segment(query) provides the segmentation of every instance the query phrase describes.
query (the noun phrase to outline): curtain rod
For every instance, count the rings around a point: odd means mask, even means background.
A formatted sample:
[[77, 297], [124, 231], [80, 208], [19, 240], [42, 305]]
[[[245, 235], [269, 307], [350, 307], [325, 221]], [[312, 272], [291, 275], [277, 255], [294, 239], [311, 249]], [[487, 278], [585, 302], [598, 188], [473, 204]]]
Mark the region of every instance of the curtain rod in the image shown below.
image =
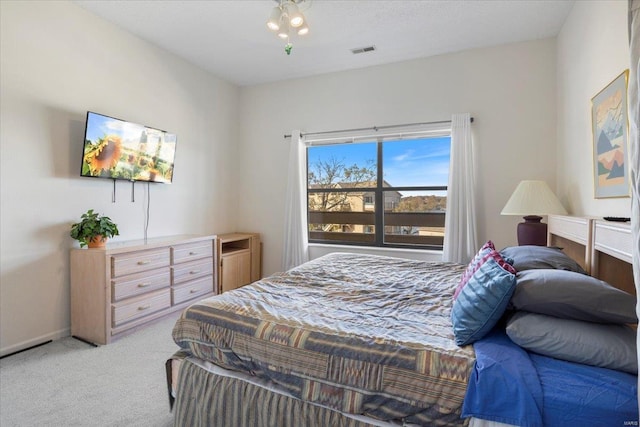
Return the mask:
[[[377, 132], [378, 130], [402, 127], [422, 125], [440, 124], [451, 123], [451, 120], [445, 120], [443, 121], [438, 121], [426, 122], [403, 124], [395, 125], [377, 126], [362, 128], [345, 129], [339, 130], [329, 131], [315, 132], [305, 133], [301, 133], [300, 136], [316, 135], [320, 135], [333, 133], [372, 130]], [[284, 139], [291, 138], [292, 134], [285, 134]], [[473, 123], [475, 118], [471, 117], [469, 122]]]

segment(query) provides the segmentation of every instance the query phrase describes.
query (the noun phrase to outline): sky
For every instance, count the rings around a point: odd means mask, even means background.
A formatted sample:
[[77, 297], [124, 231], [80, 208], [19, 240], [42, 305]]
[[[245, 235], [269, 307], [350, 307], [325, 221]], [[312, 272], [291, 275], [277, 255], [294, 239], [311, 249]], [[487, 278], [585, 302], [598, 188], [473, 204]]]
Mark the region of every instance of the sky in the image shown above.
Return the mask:
[[[385, 142], [383, 146], [383, 170], [384, 178], [391, 186], [446, 186], [448, 182], [448, 174], [450, 155], [450, 137], [441, 137], [439, 138], [424, 138], [413, 140], [408, 140]], [[355, 164], [365, 167], [367, 159], [376, 160], [376, 142], [372, 143], [357, 143], [310, 147], [308, 154], [309, 166], [320, 160], [327, 160], [332, 156], [341, 161], [347, 166]]]
[[88, 139], [95, 143], [99, 139], [110, 133], [121, 136], [125, 140], [127, 140], [139, 137], [143, 127], [138, 125], [129, 125], [125, 122], [120, 120], [90, 112], [88, 116], [86, 131], [86, 139]]
[[90, 112], [89, 111], [86, 129], [86, 138], [95, 143], [99, 139], [110, 133], [121, 136], [124, 141], [139, 141], [142, 132], [146, 130], [148, 137], [152, 135], [157, 136], [157, 138], [164, 138], [164, 142], [170, 142], [175, 143], [175, 135], [166, 133], [166, 132], [141, 125]]
[[[85, 139], [90, 140], [93, 144], [97, 143], [99, 139], [107, 135], [112, 134], [119, 135], [122, 139], [123, 143], [131, 148], [141, 152], [145, 151], [152, 155], [154, 154], [172, 164], [175, 155], [176, 143], [176, 135], [167, 133], [159, 130], [90, 112], [89, 111], [87, 119]], [[147, 131], [147, 142], [145, 146], [145, 150], [141, 150], [140, 141], [141, 135], [143, 131]], [[157, 143], [161, 144], [159, 152], [157, 149]]]

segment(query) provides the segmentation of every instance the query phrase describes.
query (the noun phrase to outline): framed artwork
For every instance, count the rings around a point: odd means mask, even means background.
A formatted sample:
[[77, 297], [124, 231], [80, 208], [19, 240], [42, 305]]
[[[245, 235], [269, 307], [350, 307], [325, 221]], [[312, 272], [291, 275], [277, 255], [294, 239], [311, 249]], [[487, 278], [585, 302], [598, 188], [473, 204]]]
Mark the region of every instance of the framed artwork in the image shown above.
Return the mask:
[[628, 151], [628, 122], [627, 85], [629, 70], [626, 70], [592, 98], [592, 122], [595, 198], [622, 197], [630, 197]]

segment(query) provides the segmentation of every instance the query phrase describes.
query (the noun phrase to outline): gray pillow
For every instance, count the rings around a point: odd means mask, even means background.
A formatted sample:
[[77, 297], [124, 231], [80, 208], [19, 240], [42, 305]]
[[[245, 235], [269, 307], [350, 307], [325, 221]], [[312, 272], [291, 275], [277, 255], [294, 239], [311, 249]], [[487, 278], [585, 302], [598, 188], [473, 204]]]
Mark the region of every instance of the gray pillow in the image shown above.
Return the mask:
[[600, 324], [558, 318], [534, 313], [518, 312], [507, 323], [506, 333], [514, 343], [530, 351], [554, 358], [585, 364], [623, 371], [634, 374], [638, 372], [636, 333], [634, 329], [626, 325]]
[[587, 274], [585, 270], [574, 260], [565, 254], [560, 248], [528, 245], [522, 246], [506, 247], [499, 252], [505, 258], [509, 258], [513, 259], [513, 266], [517, 271], [521, 271], [533, 269], [558, 269], [572, 271]]
[[520, 271], [516, 276], [517, 284], [508, 308], [555, 316], [562, 318], [604, 323], [637, 323], [636, 310], [636, 297], [593, 277], [570, 271], [546, 269]]

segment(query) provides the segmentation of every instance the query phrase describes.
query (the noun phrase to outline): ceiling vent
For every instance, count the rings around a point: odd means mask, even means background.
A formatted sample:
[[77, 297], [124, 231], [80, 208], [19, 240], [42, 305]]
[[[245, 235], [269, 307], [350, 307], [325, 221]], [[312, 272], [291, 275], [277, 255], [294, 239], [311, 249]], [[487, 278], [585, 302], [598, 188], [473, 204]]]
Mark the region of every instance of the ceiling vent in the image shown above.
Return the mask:
[[366, 47], [350, 49], [353, 54], [363, 54], [361, 53], [371, 52], [376, 50], [375, 46], [368, 46]]

